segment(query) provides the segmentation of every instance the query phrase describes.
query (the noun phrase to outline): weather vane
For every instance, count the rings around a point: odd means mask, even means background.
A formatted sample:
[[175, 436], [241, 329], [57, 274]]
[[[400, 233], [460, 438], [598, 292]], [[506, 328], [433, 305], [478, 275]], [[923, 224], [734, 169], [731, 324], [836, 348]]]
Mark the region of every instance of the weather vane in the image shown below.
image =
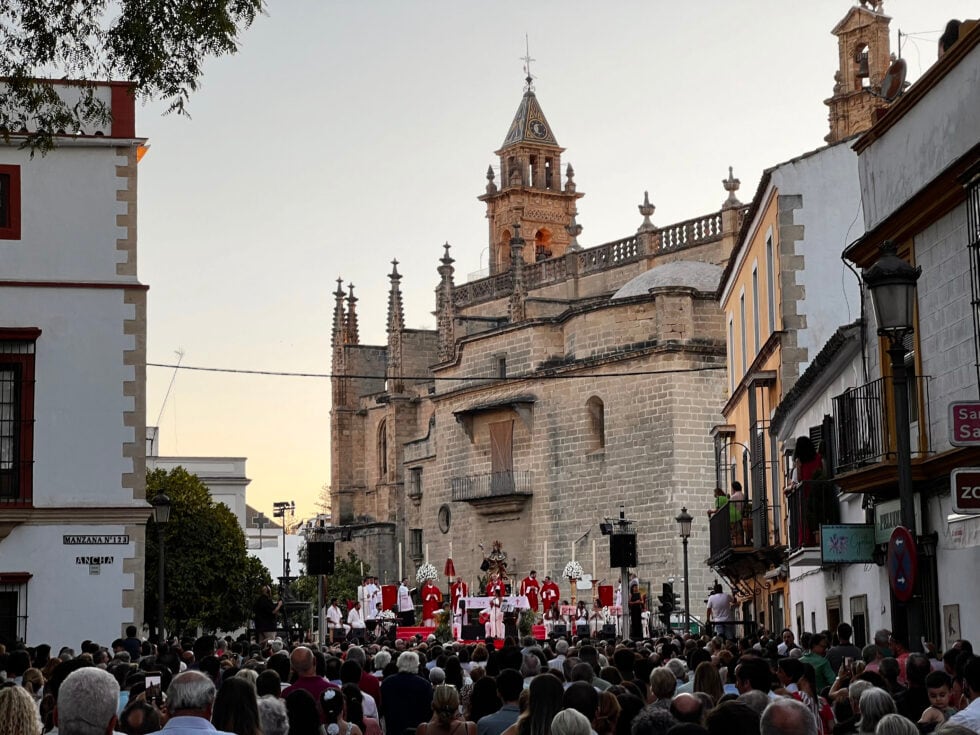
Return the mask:
[[531, 58], [529, 52], [529, 42], [527, 33], [525, 37], [526, 43], [526, 55], [520, 59], [524, 62], [524, 71], [526, 75], [525, 80], [526, 82], [525, 91], [533, 91], [533, 76], [530, 71], [530, 63], [536, 59]]

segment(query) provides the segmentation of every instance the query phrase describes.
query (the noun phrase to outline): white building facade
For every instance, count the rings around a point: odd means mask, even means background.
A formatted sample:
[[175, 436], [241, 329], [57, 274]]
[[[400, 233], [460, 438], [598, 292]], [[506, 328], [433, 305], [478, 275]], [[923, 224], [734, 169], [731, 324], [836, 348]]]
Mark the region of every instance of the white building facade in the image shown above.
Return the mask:
[[[77, 647], [85, 638], [107, 644], [122, 634], [127, 623], [142, 624], [145, 525], [151, 511], [145, 500], [145, 388], [146, 288], [137, 278], [137, 163], [144, 141], [136, 137], [134, 100], [129, 84], [106, 83], [95, 92], [112, 109], [112, 123], [74, 136], [58, 136], [56, 149], [44, 156], [19, 148], [22, 138], [13, 135], [9, 144], [0, 145], [0, 397], [0, 639]], [[71, 98], [72, 88], [52, 81], [60, 95]]]
[[[975, 612], [980, 606], [980, 590], [973, 582], [980, 557], [980, 515], [954, 512], [950, 475], [959, 468], [980, 467], [980, 440], [956, 445], [951, 441], [950, 403], [963, 401], [977, 404], [980, 393], [980, 180], [980, 29], [974, 28], [962, 36], [855, 145], [866, 234], [847, 247], [843, 256], [859, 270], [869, 268], [881, 257], [880, 245], [892, 241], [900, 257], [921, 268], [916, 294], [914, 332], [904, 340], [904, 361], [909, 374], [909, 427], [918, 567], [912, 600], [907, 606], [894, 593], [887, 560], [887, 540], [903, 514], [898, 488], [897, 431], [888, 340], [879, 337], [869, 291], [862, 291], [863, 317], [831, 337], [774, 418], [780, 437], [788, 440], [819, 426], [827, 451], [826, 464], [839, 491], [839, 522], [866, 528], [844, 534], [868, 552], [863, 560], [845, 564], [829, 564], [826, 533], [821, 547], [793, 549], [790, 555], [791, 594], [804, 630], [820, 630], [842, 620], [853, 623], [856, 641], [882, 627], [907, 638], [910, 606], [926, 639], [945, 650], [958, 638], [975, 638], [980, 632]], [[913, 649], [920, 648], [919, 640], [908, 640]]]

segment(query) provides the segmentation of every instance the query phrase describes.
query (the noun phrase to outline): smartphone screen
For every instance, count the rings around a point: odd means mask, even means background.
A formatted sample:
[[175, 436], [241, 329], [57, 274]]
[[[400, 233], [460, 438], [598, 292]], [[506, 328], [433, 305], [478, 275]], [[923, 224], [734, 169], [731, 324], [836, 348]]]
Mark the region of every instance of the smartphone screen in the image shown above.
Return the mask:
[[145, 684], [146, 690], [154, 686], [159, 688], [161, 685], [161, 676], [158, 674], [147, 674], [145, 677]]
[[847, 669], [851, 669], [853, 665], [853, 658], [851, 657], [845, 657], [844, 662], [845, 666]]

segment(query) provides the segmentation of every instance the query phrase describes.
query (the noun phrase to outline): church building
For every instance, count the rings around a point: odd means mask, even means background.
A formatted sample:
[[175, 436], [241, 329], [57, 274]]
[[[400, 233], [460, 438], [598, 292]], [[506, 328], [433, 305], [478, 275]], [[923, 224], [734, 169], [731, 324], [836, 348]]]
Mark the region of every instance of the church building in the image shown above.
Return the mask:
[[711, 428], [720, 423], [726, 392], [725, 322], [715, 296], [744, 214], [732, 172], [722, 184], [729, 194], [720, 207], [696, 218], [660, 227], [653, 222], [654, 206], [644, 197], [640, 227], [618, 240], [585, 249], [579, 244], [578, 201], [583, 197], [556, 137], [529, 80], [481, 195], [489, 225], [490, 275], [467, 283], [456, 283], [452, 248], [446, 243], [437, 265], [436, 330], [406, 329], [398, 261], [391, 265], [386, 345], [360, 344], [355, 292], [338, 281], [332, 329], [331, 498], [333, 522], [384, 583], [405, 575], [414, 581], [417, 566], [429, 560], [442, 574], [447, 557], [472, 589], [480, 580], [483, 553], [498, 539], [507, 555], [510, 578], [518, 581], [532, 569], [558, 580], [565, 598], [571, 593], [562, 569], [575, 559], [592, 578], [614, 584], [620, 572], [610, 566], [609, 543], [599, 524], [625, 516], [637, 531], [636, 573], [646, 593], [673, 579], [680, 590], [683, 574], [682, 546], [675, 517], [685, 507], [701, 529], [690, 537], [692, 612], [700, 616], [712, 573], [699, 562], [708, 556], [707, 520], [716, 481]]

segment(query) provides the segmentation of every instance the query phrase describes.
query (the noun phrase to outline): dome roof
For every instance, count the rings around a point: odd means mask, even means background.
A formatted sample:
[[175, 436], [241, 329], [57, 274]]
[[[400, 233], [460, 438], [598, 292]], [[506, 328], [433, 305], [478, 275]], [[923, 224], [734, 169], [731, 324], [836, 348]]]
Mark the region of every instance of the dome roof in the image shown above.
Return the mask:
[[701, 292], [714, 292], [718, 287], [723, 270], [720, 266], [705, 262], [678, 260], [654, 267], [634, 278], [622, 286], [611, 298], [616, 299], [648, 294], [652, 289], [666, 287], [680, 287], [691, 288]]

